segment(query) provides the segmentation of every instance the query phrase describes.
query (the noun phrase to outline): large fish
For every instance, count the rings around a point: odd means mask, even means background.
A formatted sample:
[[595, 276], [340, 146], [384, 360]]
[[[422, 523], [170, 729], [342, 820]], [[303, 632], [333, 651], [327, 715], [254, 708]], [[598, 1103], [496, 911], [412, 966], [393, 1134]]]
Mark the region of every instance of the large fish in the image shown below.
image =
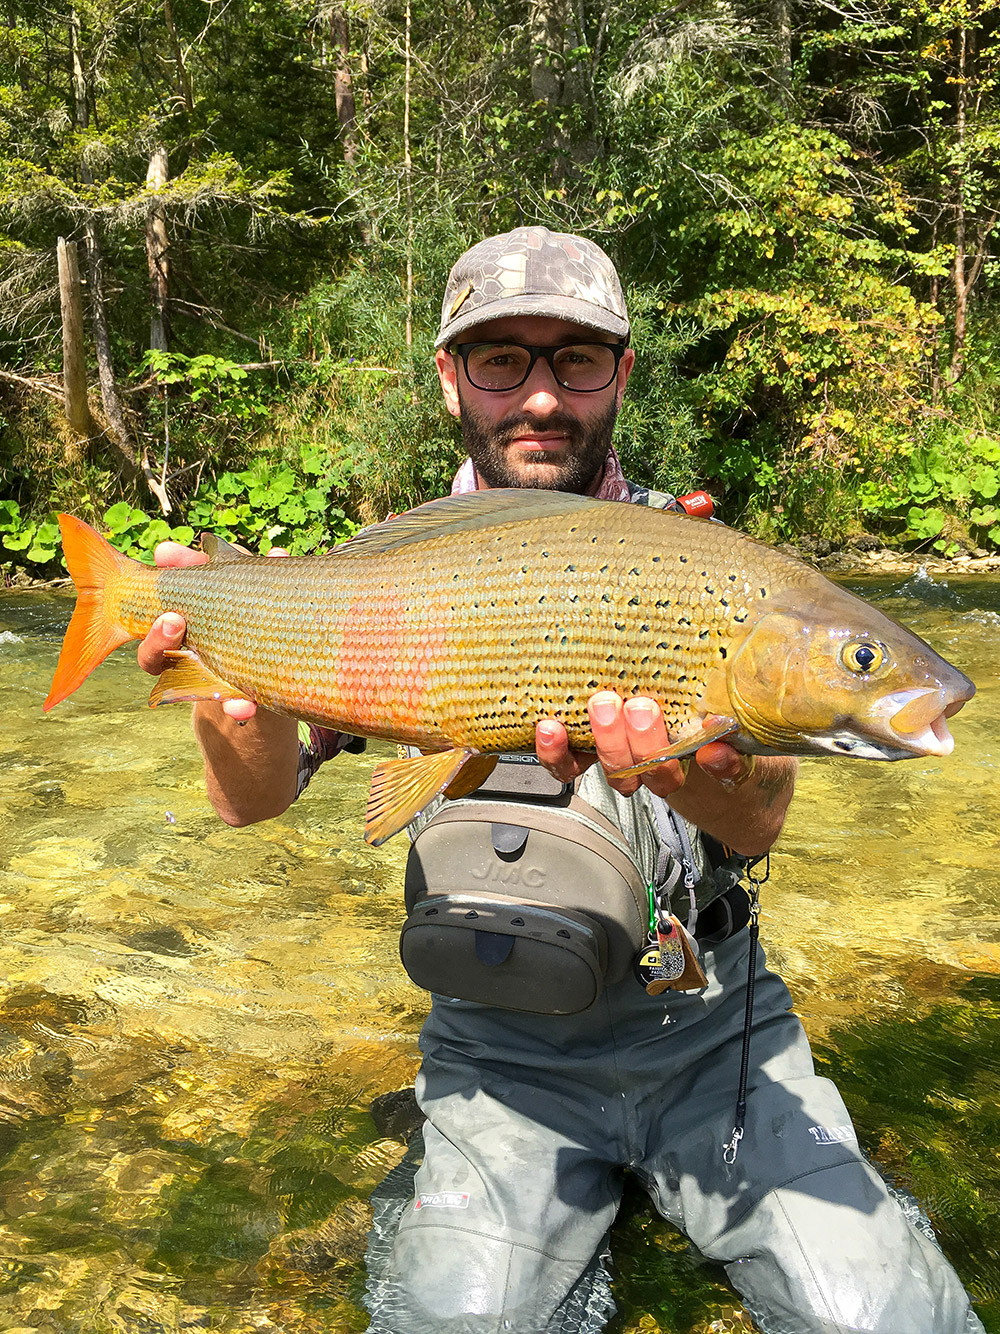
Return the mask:
[[274, 560], [249, 556], [208, 538], [209, 563], [185, 569], [154, 569], [122, 556], [81, 520], [60, 515], [65, 557], [79, 595], [44, 709], [62, 701], [117, 646], [145, 635], [156, 617], [168, 609], [185, 616], [188, 636], [153, 690], [150, 703], [246, 697], [269, 709], [358, 735], [389, 739], [431, 752], [413, 759], [384, 762], [375, 770], [366, 823], [367, 841], [378, 844], [404, 826], [435, 794], [464, 795], [486, 780], [498, 753], [533, 749], [536, 720], [551, 716], [565, 722], [573, 748], [593, 749], [586, 702], [596, 690], [651, 696], [662, 705], [672, 744], [658, 759], [689, 754], [708, 740], [722, 738], [746, 753], [803, 755], [831, 753], [885, 760], [950, 753], [953, 743], [945, 720], [975, 693], [973, 683], [914, 634], [807, 566], [720, 524], [645, 507], [534, 489], [478, 493], [431, 502], [359, 535], [327, 555]]

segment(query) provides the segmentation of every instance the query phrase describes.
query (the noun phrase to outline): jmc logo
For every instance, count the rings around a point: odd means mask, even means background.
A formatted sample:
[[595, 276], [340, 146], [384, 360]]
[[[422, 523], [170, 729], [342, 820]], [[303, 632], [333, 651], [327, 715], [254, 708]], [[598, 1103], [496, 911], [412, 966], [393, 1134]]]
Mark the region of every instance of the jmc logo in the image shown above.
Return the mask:
[[537, 889], [545, 885], [546, 877], [544, 870], [536, 866], [524, 866], [499, 862], [490, 862], [484, 866], [469, 868], [473, 878], [489, 884]]

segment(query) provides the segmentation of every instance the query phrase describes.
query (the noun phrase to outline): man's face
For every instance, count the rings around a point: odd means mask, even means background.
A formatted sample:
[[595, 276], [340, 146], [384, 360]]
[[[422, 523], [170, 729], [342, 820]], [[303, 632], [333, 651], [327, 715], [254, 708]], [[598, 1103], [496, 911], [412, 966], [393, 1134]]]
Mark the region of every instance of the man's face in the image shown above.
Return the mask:
[[[460, 359], [442, 349], [436, 354], [439, 374], [448, 410], [460, 418], [465, 444], [482, 484], [488, 487], [528, 487], [585, 493], [598, 479], [611, 441], [614, 424], [635, 356], [630, 348], [624, 352], [616, 378], [606, 389], [590, 393], [571, 392], [557, 383], [544, 359], [537, 360], [526, 382], [513, 391], [487, 392], [469, 383]], [[567, 321], [542, 317], [512, 317], [484, 323], [461, 335], [461, 342], [508, 341], [534, 346], [556, 347], [579, 342], [615, 342], [612, 337]]]

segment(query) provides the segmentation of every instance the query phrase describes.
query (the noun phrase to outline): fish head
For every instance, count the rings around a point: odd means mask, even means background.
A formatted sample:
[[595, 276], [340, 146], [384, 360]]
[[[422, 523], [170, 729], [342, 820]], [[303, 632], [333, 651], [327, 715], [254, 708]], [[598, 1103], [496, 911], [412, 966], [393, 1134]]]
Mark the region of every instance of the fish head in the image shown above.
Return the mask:
[[785, 754], [842, 754], [863, 758], [893, 760], [907, 757], [950, 754], [955, 743], [946, 722], [975, 694], [975, 684], [916, 635], [856, 597], [829, 584], [833, 604], [775, 610], [759, 619], [727, 664], [730, 704], [743, 729], [764, 749]]

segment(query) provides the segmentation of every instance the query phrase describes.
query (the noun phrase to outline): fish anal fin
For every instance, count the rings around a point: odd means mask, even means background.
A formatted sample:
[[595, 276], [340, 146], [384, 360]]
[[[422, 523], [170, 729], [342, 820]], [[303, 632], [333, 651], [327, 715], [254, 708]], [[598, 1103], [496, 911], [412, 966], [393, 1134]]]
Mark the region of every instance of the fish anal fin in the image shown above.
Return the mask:
[[149, 703], [152, 708], [165, 703], [207, 701], [221, 702], [225, 700], [247, 698], [246, 690], [233, 687], [208, 668], [194, 650], [185, 648], [169, 650], [164, 654], [171, 662], [160, 676], [150, 695]]
[[[373, 774], [366, 814], [365, 841], [374, 846], [378, 846], [400, 830], [420, 813], [434, 797], [457, 783], [461, 771], [468, 761], [481, 758], [477, 753], [465, 748], [457, 748], [408, 758], [384, 761], [377, 766]], [[487, 775], [480, 771], [476, 787]]]
[[723, 740], [739, 731], [739, 724], [735, 718], [720, 716], [696, 733], [674, 743], [656, 754], [634, 765], [608, 774], [609, 779], [641, 774], [670, 759], [682, 759], [693, 754], [699, 749], [710, 742]]

